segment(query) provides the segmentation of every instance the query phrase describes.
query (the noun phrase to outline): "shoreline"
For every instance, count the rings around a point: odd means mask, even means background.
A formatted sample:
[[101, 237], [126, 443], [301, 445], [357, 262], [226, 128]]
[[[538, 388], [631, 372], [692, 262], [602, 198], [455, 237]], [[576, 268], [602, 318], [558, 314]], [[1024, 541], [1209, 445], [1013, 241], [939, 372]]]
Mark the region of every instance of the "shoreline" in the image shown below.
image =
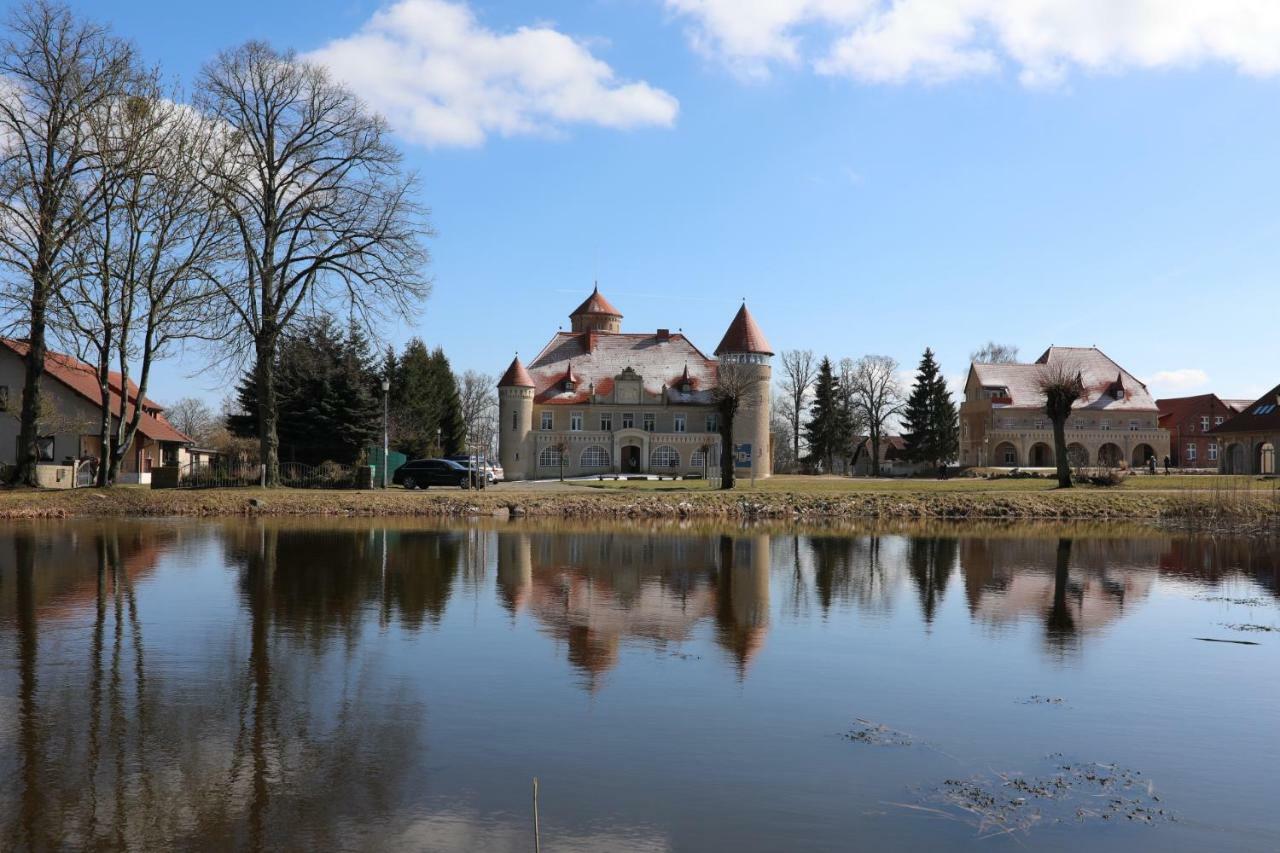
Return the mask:
[[1135, 491], [1092, 489], [1025, 491], [948, 491], [870, 489], [844, 492], [791, 490], [714, 492], [705, 490], [672, 492], [583, 489], [497, 489], [475, 493], [452, 491], [351, 491], [292, 489], [153, 490], [131, 486], [106, 490], [41, 491], [31, 490], [0, 492], [0, 519], [286, 516], [327, 518], [396, 516], [448, 519], [477, 517], [610, 520], [827, 521], [853, 520], [1020, 521], [1126, 521], [1199, 531], [1272, 534], [1280, 532], [1280, 502], [1273, 491], [1228, 495], [1191, 491]]

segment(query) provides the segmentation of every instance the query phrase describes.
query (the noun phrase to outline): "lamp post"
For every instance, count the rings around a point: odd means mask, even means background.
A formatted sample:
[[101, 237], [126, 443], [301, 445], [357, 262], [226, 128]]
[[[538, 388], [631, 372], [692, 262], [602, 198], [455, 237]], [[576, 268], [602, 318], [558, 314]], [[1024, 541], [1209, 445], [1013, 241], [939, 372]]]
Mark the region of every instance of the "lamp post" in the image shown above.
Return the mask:
[[388, 422], [389, 392], [390, 384], [389, 379], [384, 378], [381, 384], [381, 388], [384, 394], [383, 445], [382, 488], [386, 490], [388, 482], [389, 448], [388, 433]]

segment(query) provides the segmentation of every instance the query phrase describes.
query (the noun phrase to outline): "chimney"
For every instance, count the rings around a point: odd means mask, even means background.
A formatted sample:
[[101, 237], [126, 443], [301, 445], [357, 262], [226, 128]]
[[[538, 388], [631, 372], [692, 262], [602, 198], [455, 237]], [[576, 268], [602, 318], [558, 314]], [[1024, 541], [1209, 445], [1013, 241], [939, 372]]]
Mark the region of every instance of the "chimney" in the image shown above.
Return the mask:
[[585, 337], [584, 346], [587, 353], [593, 353], [597, 344], [597, 332], [594, 330], [590, 330], [585, 333]]
[[665, 328], [661, 328], [657, 330], [656, 338], [660, 342], [664, 342], [670, 340], [670, 330]]

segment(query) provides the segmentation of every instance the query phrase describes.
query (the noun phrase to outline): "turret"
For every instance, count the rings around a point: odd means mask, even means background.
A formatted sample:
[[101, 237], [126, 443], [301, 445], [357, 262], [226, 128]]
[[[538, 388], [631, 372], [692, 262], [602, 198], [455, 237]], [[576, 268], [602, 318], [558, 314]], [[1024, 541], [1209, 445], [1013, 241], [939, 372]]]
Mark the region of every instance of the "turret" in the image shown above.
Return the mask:
[[600, 294], [597, 284], [590, 296], [570, 315], [572, 332], [579, 333], [598, 331], [615, 333], [620, 332], [622, 315], [607, 299]]
[[517, 356], [498, 382], [499, 410], [499, 427], [498, 431], [499, 459], [506, 480], [532, 479], [536, 462], [532, 448], [534, 381]]
[[[763, 478], [771, 475], [770, 417], [771, 359], [773, 353], [772, 348], [744, 303], [734, 318], [715, 352], [722, 364], [734, 364], [753, 380], [740, 402], [733, 426], [733, 441], [735, 445], [750, 444], [752, 453], [752, 469], [740, 469], [739, 474]], [[734, 448], [724, 448], [722, 452], [734, 452]]]

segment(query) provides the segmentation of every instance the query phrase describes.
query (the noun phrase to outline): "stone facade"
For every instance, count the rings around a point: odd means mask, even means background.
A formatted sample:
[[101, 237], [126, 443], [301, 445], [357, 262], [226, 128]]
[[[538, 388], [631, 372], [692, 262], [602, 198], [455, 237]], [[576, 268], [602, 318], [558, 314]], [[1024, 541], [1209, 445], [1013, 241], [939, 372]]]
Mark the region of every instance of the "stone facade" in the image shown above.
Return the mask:
[[1066, 424], [1066, 437], [1073, 466], [1142, 467], [1153, 457], [1161, 465], [1170, 448], [1168, 432], [1158, 426], [1159, 409], [1144, 385], [1096, 348], [1051, 347], [1033, 364], [971, 364], [960, 412], [960, 461], [963, 466], [996, 467], [1055, 467], [1053, 428], [1043, 410], [1044, 400], [1038, 389], [1038, 380], [1045, 370], [1062, 366], [1080, 374], [1086, 393], [1076, 404]]
[[571, 314], [571, 331], [558, 332], [526, 368], [517, 357], [499, 381], [499, 455], [506, 479], [513, 480], [600, 475], [649, 474], [691, 476], [716, 475], [721, 451], [718, 418], [713, 398], [720, 364], [732, 362], [754, 379], [734, 421], [734, 444], [752, 447], [751, 468], [739, 467], [739, 476], [767, 477], [770, 473], [769, 428], [770, 346], [743, 305], [713, 357], [708, 357], [682, 334], [665, 329], [641, 333], [622, 332], [622, 316], [597, 290]]

